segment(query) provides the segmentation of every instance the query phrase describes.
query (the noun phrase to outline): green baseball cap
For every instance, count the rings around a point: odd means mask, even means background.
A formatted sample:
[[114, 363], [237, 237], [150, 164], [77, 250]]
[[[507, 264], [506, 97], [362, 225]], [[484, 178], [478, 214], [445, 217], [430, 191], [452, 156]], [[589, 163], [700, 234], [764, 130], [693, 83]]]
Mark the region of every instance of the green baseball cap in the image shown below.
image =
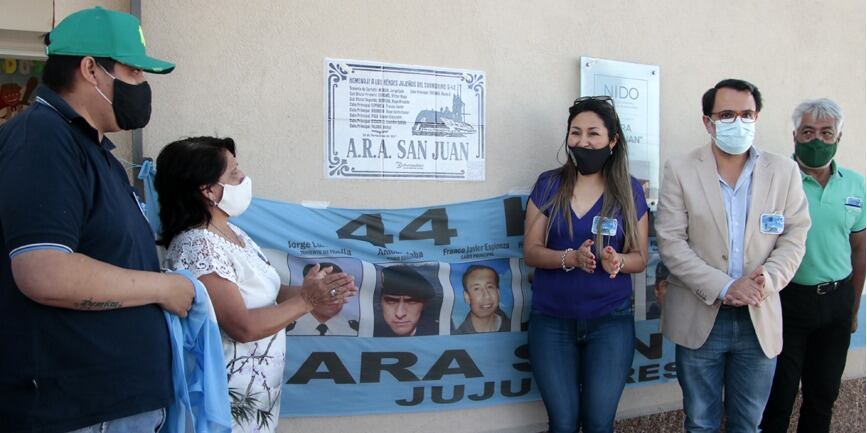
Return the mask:
[[50, 43], [46, 48], [46, 55], [57, 55], [107, 57], [124, 64], [148, 72], [162, 74], [169, 73], [175, 68], [174, 64], [147, 56], [145, 50], [145, 40], [139, 20], [132, 15], [97, 7], [73, 13], [60, 22], [50, 33]]

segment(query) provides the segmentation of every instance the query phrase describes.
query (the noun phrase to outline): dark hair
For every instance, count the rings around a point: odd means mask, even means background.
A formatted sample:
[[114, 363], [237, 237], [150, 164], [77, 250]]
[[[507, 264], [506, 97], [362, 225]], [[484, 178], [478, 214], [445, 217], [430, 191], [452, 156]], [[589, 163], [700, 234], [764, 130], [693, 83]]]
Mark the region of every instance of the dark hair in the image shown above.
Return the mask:
[[380, 297], [389, 296], [406, 296], [419, 300], [428, 301], [436, 296], [435, 290], [430, 282], [425, 278], [421, 274], [415, 267], [406, 265], [396, 265], [383, 268], [382, 273]]
[[756, 86], [746, 81], [738, 79], [724, 79], [716, 84], [714, 87], [706, 91], [702, 98], [702, 104], [703, 114], [707, 116], [711, 115], [715, 101], [717, 91], [722, 88], [728, 88], [740, 91], [749, 91], [752, 95], [754, 99], [756, 107], [756, 112], [760, 112], [762, 108], [762, 100], [761, 93]]
[[161, 238], [157, 243], [167, 247], [178, 234], [193, 227], [209, 224], [211, 218], [208, 201], [201, 191], [202, 187], [216, 184], [227, 167], [224, 149], [235, 156], [235, 142], [230, 138], [202, 137], [192, 137], [173, 142], [162, 149], [157, 159], [154, 185], [159, 197], [161, 228]]
[[472, 265], [467, 268], [463, 274], [462, 278], [462, 282], [464, 291], [467, 291], [467, 280], [470, 274], [475, 271], [486, 270], [490, 271], [494, 274], [495, 278], [495, 283], [499, 290], [499, 275], [496, 270], [489, 266], [483, 265]]
[[[604, 185], [602, 208], [599, 222], [604, 218], [615, 218], [619, 213], [623, 220], [625, 239], [623, 251], [628, 252], [638, 247], [638, 227], [634, 199], [629, 171], [627, 141], [618, 116], [613, 105], [609, 101], [591, 98], [579, 101], [570, 107], [564, 147], [567, 146], [570, 127], [575, 117], [584, 112], [593, 112], [601, 119], [608, 132], [608, 140], [616, 140], [612, 153], [603, 167], [602, 174]], [[539, 206], [540, 212], [539, 217], [549, 215], [544, 239], [546, 244], [555, 219], [559, 215], [565, 219], [570, 238], [574, 236], [571, 216], [571, 201], [574, 186], [577, 180], [577, 165], [567, 156], [566, 162], [557, 172], [557, 176], [560, 180], [558, 190], [552, 193], [551, 189], [555, 186], [556, 182], [550, 181], [544, 186], [546, 195], [550, 195], [551, 199]], [[603, 230], [598, 230], [596, 245], [603, 245]], [[597, 255], [601, 254], [602, 248], [598, 248]]]
[[[62, 92], [70, 90], [76, 73], [84, 56], [54, 55], [49, 55], [44, 65], [42, 76], [42, 83], [55, 92]], [[113, 73], [116, 61], [110, 58], [104, 57], [93, 57], [97, 63], [109, 72]], [[50, 43], [50, 33], [44, 33], [43, 38], [44, 43], [47, 47]]]

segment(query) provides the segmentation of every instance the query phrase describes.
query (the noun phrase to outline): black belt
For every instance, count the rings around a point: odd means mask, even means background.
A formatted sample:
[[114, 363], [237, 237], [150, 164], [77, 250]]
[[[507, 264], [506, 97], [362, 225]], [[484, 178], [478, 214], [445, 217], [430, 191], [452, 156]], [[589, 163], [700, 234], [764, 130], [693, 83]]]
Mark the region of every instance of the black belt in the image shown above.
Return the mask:
[[793, 282], [789, 284], [800, 289], [810, 290], [814, 290], [819, 295], [824, 295], [830, 293], [834, 291], [845, 284], [848, 283], [851, 278], [851, 275], [843, 279], [835, 281], [822, 283], [814, 285], [802, 285]]

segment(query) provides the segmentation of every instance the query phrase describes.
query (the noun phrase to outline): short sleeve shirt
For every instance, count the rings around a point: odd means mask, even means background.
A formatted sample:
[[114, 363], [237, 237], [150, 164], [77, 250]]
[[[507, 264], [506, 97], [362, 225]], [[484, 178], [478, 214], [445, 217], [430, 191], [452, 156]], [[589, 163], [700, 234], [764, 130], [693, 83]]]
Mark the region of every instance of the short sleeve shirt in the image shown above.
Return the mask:
[[844, 279], [852, 272], [850, 234], [865, 230], [865, 178], [858, 173], [838, 166], [833, 161], [831, 167], [832, 173], [824, 188], [812, 177], [802, 172], [803, 185], [808, 202], [812, 224], [807, 236], [805, 255], [792, 281], [802, 285], [812, 285]]
[[[568, 273], [561, 269], [535, 269], [533, 281], [533, 308], [537, 311], [551, 316], [569, 319], [590, 319], [600, 317], [610, 313], [623, 304], [625, 300], [631, 296], [632, 290], [631, 276], [627, 274], [619, 274], [612, 280], [599, 263], [592, 275], [578, 268]], [[588, 212], [580, 218], [571, 209], [569, 216], [572, 220], [573, 236], [570, 237], [566, 221], [559, 213], [552, 223], [546, 247], [555, 250], [578, 249], [583, 242], [588, 239], [596, 240], [596, 235], [591, 232], [593, 218], [599, 215], [602, 209], [602, 198], [601, 196]], [[550, 212], [542, 207], [557, 193], [560, 186], [558, 169], [541, 174], [530, 195], [530, 200], [549, 217]], [[637, 179], [631, 177], [631, 183], [636, 212], [636, 219], [640, 220], [644, 216], [648, 209], [643, 189]], [[621, 253], [625, 240], [624, 225], [622, 215], [617, 215], [617, 231], [615, 236], [604, 237], [606, 243]]]
[[[275, 305], [281, 284], [278, 273], [268, 262], [258, 245], [241, 230], [230, 223], [229, 227], [243, 243], [243, 247], [230, 242], [220, 236], [201, 228], [192, 229], [182, 232], [171, 241], [166, 253], [166, 261], [170, 268], [188, 270], [195, 277], [214, 274], [236, 285], [246, 307], [252, 309]], [[223, 352], [227, 370], [228, 388], [233, 400], [249, 402], [248, 407], [263, 415], [254, 418], [232, 411], [234, 431], [271, 433], [275, 432], [279, 415], [281, 386], [283, 377], [286, 343], [285, 333], [281, 330], [272, 335], [251, 342], [240, 342], [221, 332]], [[250, 359], [260, 359], [264, 361], [249, 363]]]
[[121, 164], [109, 151], [115, 146], [106, 138], [100, 141], [97, 132], [55, 92], [40, 86], [36, 103], [0, 128], [0, 244], [5, 249], [0, 261], [0, 336], [7, 346], [4, 356], [0, 356], [0, 431], [64, 431], [167, 406], [171, 401], [170, 348], [166, 322], [162, 310], [156, 304], [102, 311], [83, 311], [45, 306], [29, 299], [18, 289], [11, 271], [11, 258], [39, 248], [79, 253], [112, 265], [133, 270], [160, 271], [154, 236], [142, 212]]

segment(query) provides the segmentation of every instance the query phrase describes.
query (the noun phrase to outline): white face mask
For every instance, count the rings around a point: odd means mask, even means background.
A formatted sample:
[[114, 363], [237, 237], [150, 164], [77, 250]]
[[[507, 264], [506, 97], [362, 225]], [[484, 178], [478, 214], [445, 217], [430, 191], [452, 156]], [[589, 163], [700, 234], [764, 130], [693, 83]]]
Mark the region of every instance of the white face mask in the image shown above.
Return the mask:
[[222, 198], [217, 206], [225, 212], [231, 217], [235, 217], [240, 215], [247, 209], [251, 202], [252, 198], [252, 180], [249, 176], [245, 176], [241, 183], [237, 185], [225, 184], [219, 184], [224, 187]]
[[739, 155], [747, 152], [753, 143], [755, 131], [755, 122], [749, 123], [745, 123], [738, 117], [733, 123], [723, 123], [718, 120], [714, 122], [716, 131], [716, 135], [713, 140], [717, 147], [724, 152], [733, 155]]

